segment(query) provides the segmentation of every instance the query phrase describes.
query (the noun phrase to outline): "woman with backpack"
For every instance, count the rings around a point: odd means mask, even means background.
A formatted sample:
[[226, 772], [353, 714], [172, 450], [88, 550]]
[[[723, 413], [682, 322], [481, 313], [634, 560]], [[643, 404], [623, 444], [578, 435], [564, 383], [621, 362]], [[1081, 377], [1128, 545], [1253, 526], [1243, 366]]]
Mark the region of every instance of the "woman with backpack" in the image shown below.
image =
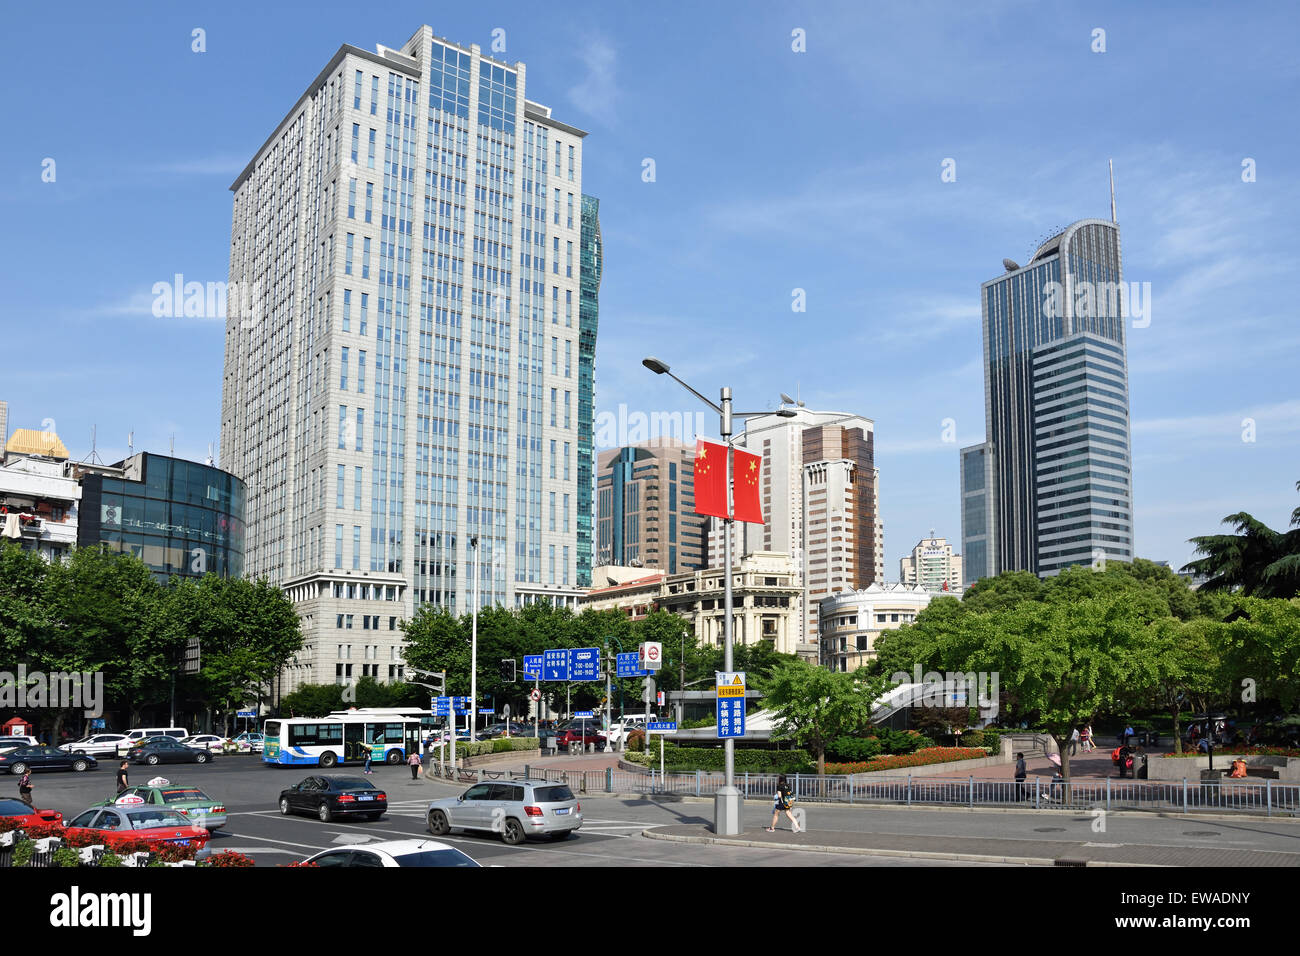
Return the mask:
[[792, 824], [792, 831], [796, 833], [800, 832], [800, 828], [792, 811], [793, 795], [785, 775], [779, 775], [776, 792], [774, 798], [773, 815], [771, 825], [767, 828], [767, 832], [775, 832], [780, 812], [785, 812]]

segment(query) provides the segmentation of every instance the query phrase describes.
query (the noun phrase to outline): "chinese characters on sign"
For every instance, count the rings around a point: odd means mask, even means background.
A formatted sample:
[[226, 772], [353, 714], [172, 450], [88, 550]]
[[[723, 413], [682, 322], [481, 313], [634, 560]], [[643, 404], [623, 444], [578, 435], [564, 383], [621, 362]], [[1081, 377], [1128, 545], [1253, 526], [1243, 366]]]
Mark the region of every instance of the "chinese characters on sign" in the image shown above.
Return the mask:
[[716, 672], [717, 708], [717, 738], [736, 738], [745, 736], [746, 699], [745, 694], [745, 672]]

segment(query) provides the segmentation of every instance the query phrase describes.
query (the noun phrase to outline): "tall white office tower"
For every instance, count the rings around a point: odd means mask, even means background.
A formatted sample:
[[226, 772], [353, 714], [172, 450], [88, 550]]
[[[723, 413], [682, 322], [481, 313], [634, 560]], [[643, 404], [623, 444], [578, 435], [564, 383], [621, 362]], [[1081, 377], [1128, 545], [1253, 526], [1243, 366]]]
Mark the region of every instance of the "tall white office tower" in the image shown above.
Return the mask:
[[283, 692], [303, 682], [403, 677], [400, 621], [427, 604], [467, 613], [477, 577], [483, 605], [516, 606], [539, 598], [572, 605], [577, 599], [580, 406], [591, 407], [591, 375], [579, 376], [583, 132], [552, 117], [550, 109], [526, 99], [526, 69], [437, 37], [425, 25], [398, 49], [340, 47], [235, 181], [230, 265], [231, 299], [241, 304], [227, 320], [221, 464], [248, 483], [246, 570], [286, 589], [303, 619], [307, 648], [283, 675]]

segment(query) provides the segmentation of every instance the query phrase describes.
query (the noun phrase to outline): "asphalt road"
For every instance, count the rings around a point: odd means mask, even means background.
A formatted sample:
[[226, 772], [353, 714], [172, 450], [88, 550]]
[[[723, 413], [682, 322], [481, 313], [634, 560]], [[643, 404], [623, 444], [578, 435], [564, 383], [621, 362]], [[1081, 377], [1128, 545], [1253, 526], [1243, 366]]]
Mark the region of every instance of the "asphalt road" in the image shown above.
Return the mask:
[[[220, 756], [207, 765], [132, 766], [131, 783], [142, 783], [157, 775], [199, 787], [228, 806], [229, 824], [209, 843], [213, 850], [232, 849], [252, 855], [259, 865], [284, 864], [338, 844], [425, 836], [425, 808], [429, 800], [458, 794], [465, 788], [426, 778], [412, 782], [407, 767], [375, 765], [374, 783], [388, 792], [389, 811], [380, 821], [323, 823], [308, 816], [281, 817], [277, 805], [279, 792], [310, 774], [311, 769], [266, 767], [254, 756]], [[1111, 814], [1099, 823], [1094, 815], [1043, 811], [979, 811], [802, 805], [810, 831], [849, 831], [938, 836], [976, 836], [991, 840], [1091, 841], [1132, 845], [1225, 848], [1263, 853], [1300, 851], [1300, 821], [1244, 818], [1157, 817], [1145, 814]], [[711, 800], [580, 795], [585, 820], [582, 830], [563, 843], [533, 842], [510, 848], [494, 836], [456, 833], [444, 838], [487, 866], [915, 866], [918, 860], [758, 848], [684, 845], [646, 839], [640, 835], [646, 827], [710, 822], [713, 814]], [[35, 805], [60, 811], [69, 819], [96, 801], [112, 796], [115, 764], [103, 762], [98, 770], [80, 774], [66, 772], [33, 774]], [[746, 830], [759, 830], [770, 822], [770, 810], [761, 803], [748, 803], [745, 810]], [[16, 794], [17, 781], [0, 776], [0, 794]], [[331, 772], [359, 773], [355, 767]]]

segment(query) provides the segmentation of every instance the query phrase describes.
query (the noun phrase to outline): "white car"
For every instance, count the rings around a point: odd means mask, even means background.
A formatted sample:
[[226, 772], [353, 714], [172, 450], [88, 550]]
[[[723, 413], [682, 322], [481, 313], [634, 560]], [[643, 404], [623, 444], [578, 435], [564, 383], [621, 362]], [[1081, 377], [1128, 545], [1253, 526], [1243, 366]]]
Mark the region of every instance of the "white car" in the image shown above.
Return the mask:
[[458, 849], [447, 844], [431, 840], [409, 839], [405, 840], [377, 841], [328, 849], [303, 861], [321, 867], [380, 867], [385, 868], [408, 867], [480, 867], [479, 863]]
[[244, 732], [230, 739], [237, 746], [240, 752], [250, 752], [259, 753], [263, 751], [264, 747], [264, 735], [257, 732]]
[[180, 742], [186, 746], [196, 749], [205, 750], [212, 752], [224, 752], [225, 738], [211, 734], [201, 734], [183, 738]]
[[74, 742], [61, 745], [58, 749], [72, 753], [83, 753], [87, 755], [96, 757], [105, 756], [111, 757], [119, 754], [119, 745], [127, 741], [126, 734], [110, 733], [94, 734]]

